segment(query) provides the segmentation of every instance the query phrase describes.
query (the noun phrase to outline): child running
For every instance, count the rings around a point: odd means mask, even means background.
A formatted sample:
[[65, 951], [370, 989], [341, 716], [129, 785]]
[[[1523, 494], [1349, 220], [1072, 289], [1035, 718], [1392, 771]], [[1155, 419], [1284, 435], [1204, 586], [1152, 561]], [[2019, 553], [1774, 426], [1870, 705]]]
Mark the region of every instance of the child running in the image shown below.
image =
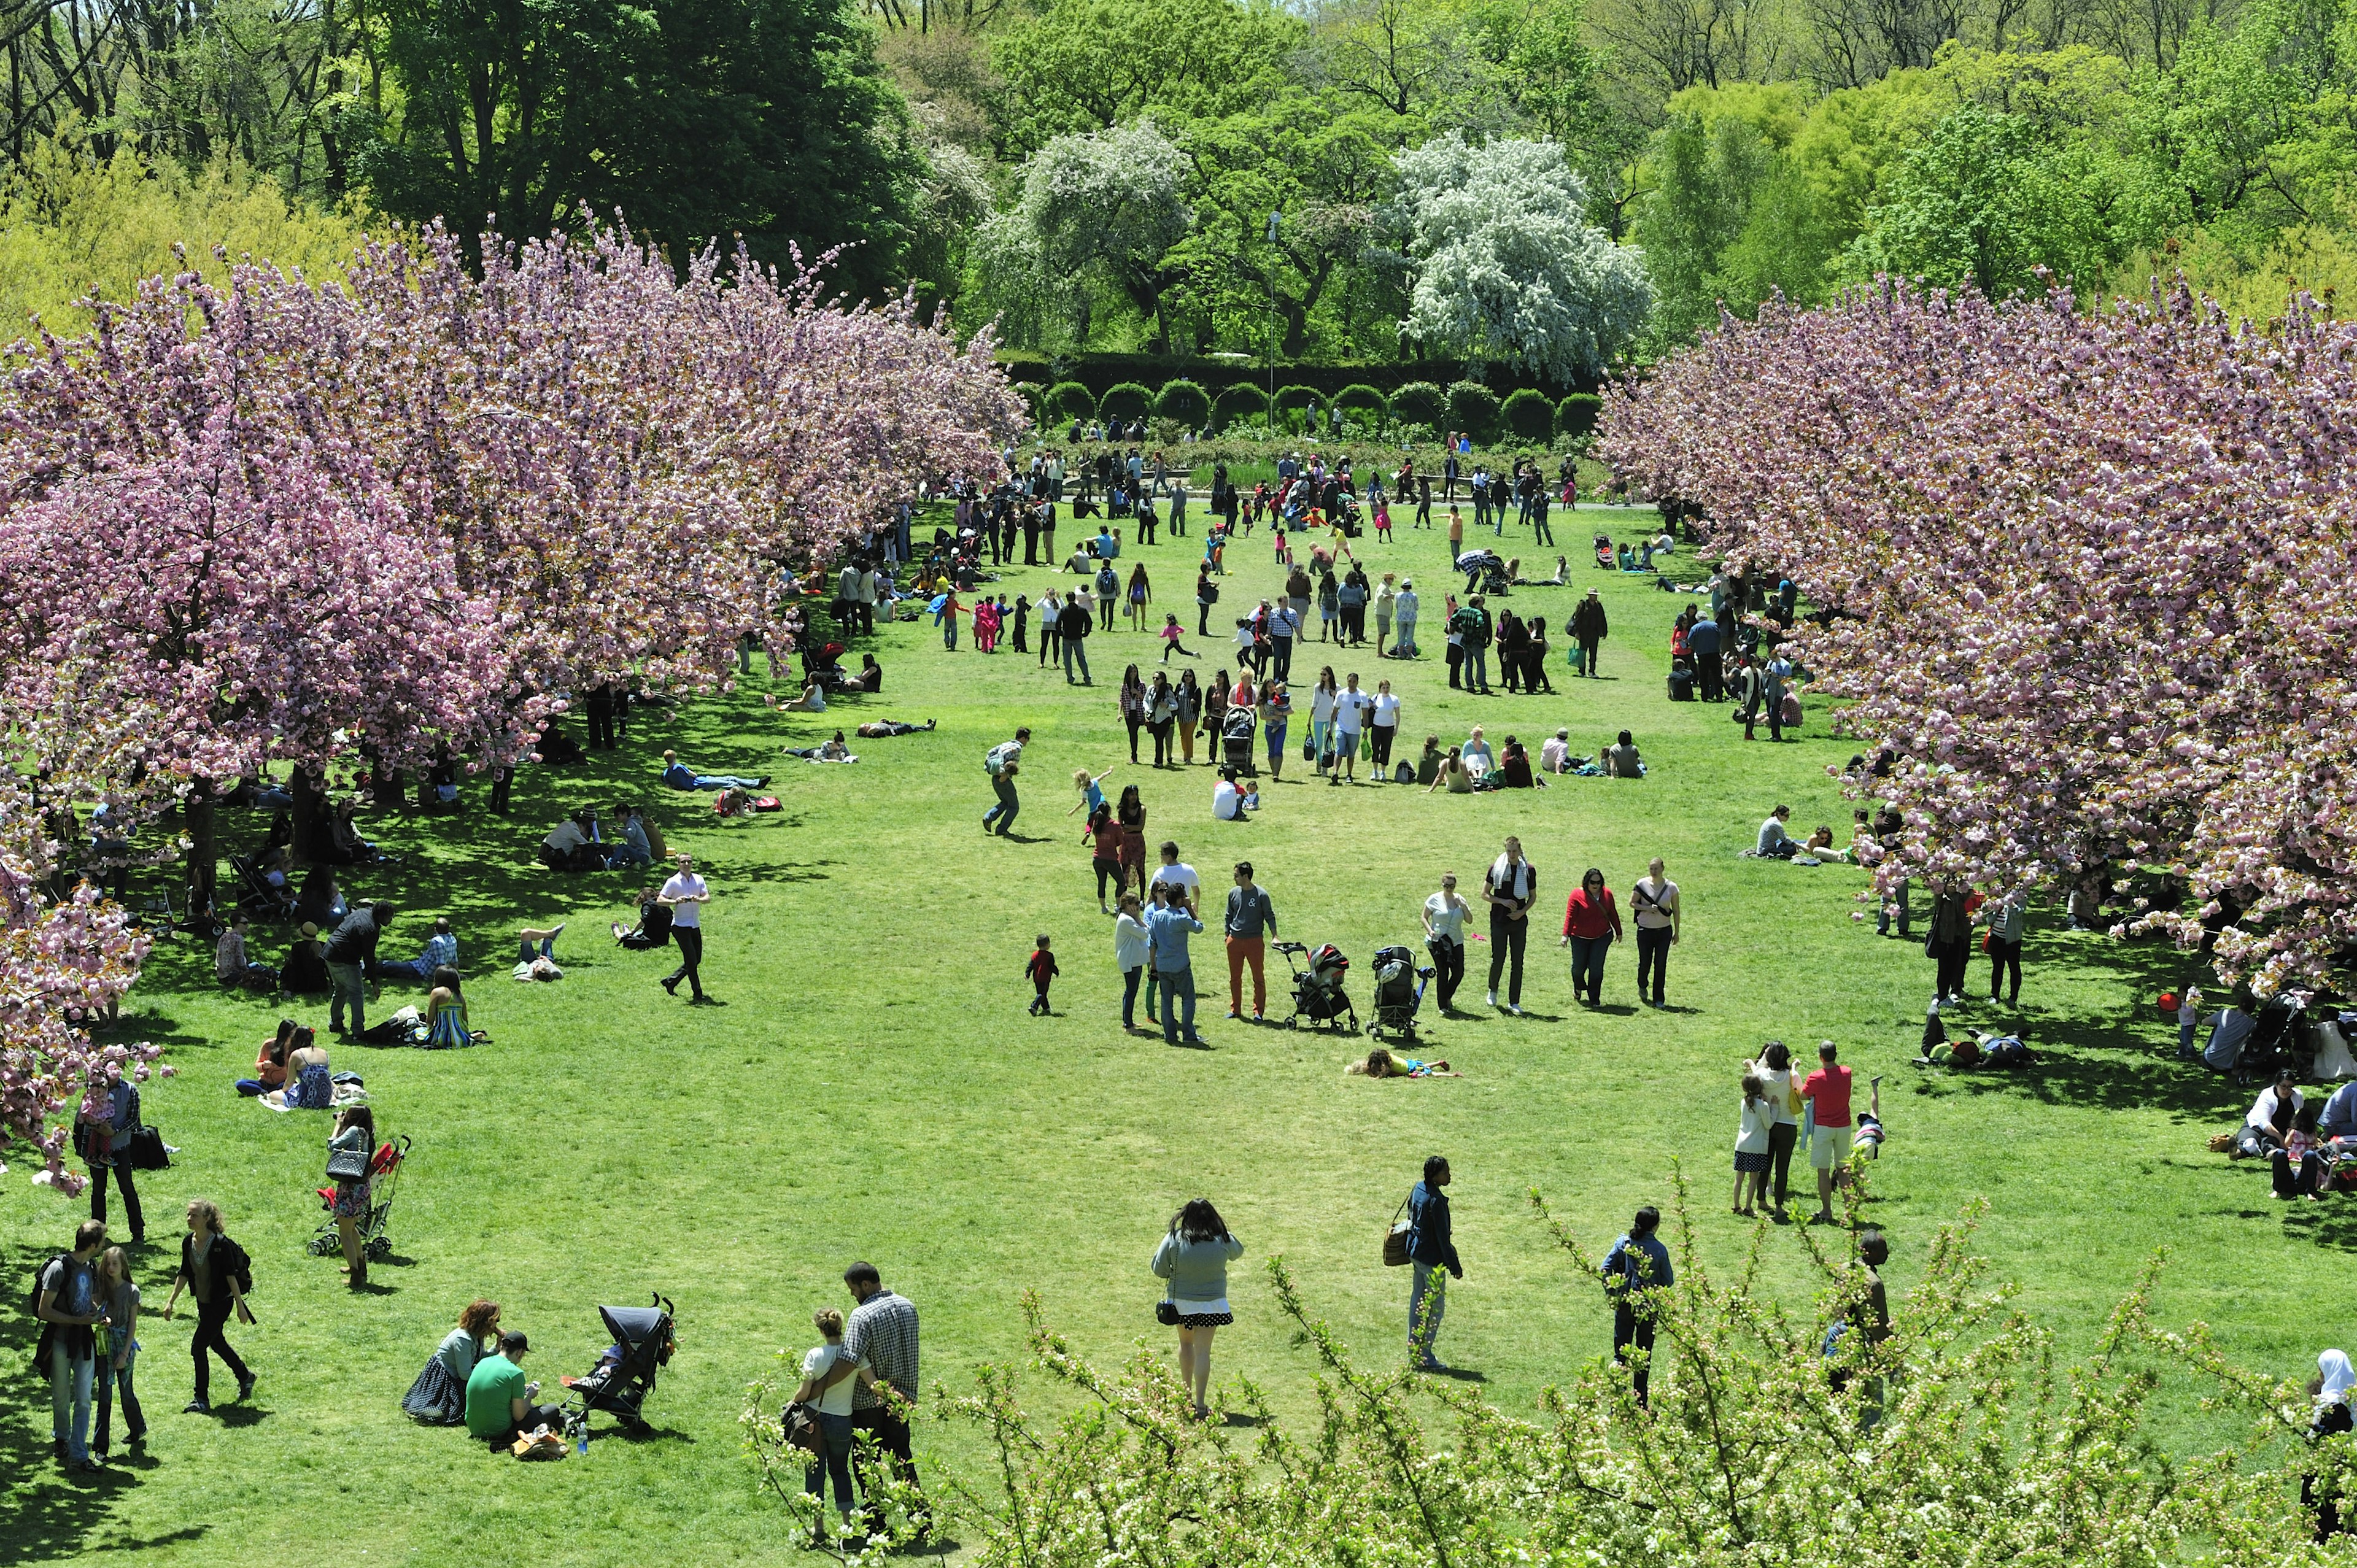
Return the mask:
[[1086, 810], [1092, 816], [1105, 804], [1100, 781], [1110, 775], [1111, 768], [1092, 778], [1084, 768], [1075, 770], [1072, 780], [1082, 799], [1067, 812], [1068, 816]]
[[1199, 654], [1182, 647], [1183, 629], [1176, 614], [1166, 614], [1165, 623], [1158, 635], [1167, 643], [1160, 661], [1165, 664], [1174, 652], [1189, 659], [1200, 658]]

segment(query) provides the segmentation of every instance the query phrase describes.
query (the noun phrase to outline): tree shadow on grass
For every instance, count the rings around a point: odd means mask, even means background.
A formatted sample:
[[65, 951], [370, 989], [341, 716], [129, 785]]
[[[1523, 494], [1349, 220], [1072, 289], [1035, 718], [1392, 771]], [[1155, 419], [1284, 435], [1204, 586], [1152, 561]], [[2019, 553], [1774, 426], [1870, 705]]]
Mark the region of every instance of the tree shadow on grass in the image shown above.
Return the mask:
[[2175, 1057], [2175, 1031], [2146, 1009], [2149, 997], [2180, 982], [2198, 961], [2160, 940], [2124, 942], [2092, 934], [2060, 933], [2034, 941], [2024, 966], [2068, 961], [2072, 967], [2123, 984], [2135, 1001], [2125, 1014], [2030, 1004], [1994, 1008], [1985, 1002], [1943, 1019], [1952, 1037], [1964, 1037], [1974, 1028], [2018, 1032], [2036, 1058], [2029, 1069], [1924, 1070], [1918, 1092], [1998, 1095], [2099, 1110], [2164, 1112], [2179, 1123], [2226, 1125], [2245, 1107], [2251, 1093], [2196, 1062], [2179, 1062]]

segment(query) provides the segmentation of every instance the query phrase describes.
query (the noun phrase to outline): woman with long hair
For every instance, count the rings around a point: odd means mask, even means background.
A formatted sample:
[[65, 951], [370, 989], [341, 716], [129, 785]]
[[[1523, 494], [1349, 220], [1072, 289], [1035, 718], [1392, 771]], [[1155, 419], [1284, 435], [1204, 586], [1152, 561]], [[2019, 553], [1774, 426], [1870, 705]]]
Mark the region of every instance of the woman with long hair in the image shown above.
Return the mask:
[[1124, 788], [1116, 807], [1115, 827], [1118, 836], [1118, 857], [1122, 874], [1116, 884], [1116, 891], [1135, 884], [1142, 897], [1146, 885], [1146, 847], [1145, 832], [1146, 815], [1138, 786], [1132, 784]]
[[1154, 768], [1160, 768], [1173, 765], [1172, 747], [1173, 732], [1178, 707], [1177, 693], [1167, 672], [1157, 670], [1146, 697], [1147, 726], [1153, 741]]
[[403, 1400], [403, 1410], [414, 1419], [431, 1424], [457, 1424], [463, 1421], [466, 1382], [483, 1354], [487, 1340], [496, 1346], [501, 1308], [494, 1302], [479, 1298], [463, 1309], [453, 1330], [443, 1340]]
[[1125, 595], [1126, 613], [1133, 630], [1145, 631], [1147, 607], [1150, 602], [1150, 585], [1146, 570], [1142, 561], [1135, 564], [1127, 584]]
[[428, 1048], [462, 1048], [477, 1043], [470, 1028], [459, 972], [447, 965], [436, 968], [433, 974], [427, 1010]]
[[1133, 764], [1138, 763], [1138, 744], [1140, 732], [1146, 721], [1146, 685], [1135, 662], [1126, 667], [1122, 679], [1117, 698], [1118, 710], [1128, 735], [1129, 752]]
[[1340, 699], [1340, 689], [1331, 664], [1320, 667], [1311, 695], [1310, 747], [1318, 771], [1326, 772], [1333, 762], [1335, 714]]
[[1178, 685], [1178, 726], [1181, 767], [1192, 764], [1195, 733], [1202, 714], [1203, 696], [1195, 671], [1189, 669], [1182, 671]]
[[328, 1146], [331, 1155], [359, 1151], [364, 1162], [363, 1174], [356, 1177], [337, 1176], [331, 1209], [346, 1262], [350, 1289], [363, 1289], [367, 1283], [365, 1244], [360, 1235], [360, 1225], [368, 1218], [371, 1184], [366, 1166], [371, 1164], [376, 1146], [372, 1112], [367, 1105], [350, 1105], [340, 1113]]
[[1180, 1380], [1191, 1393], [1195, 1416], [1200, 1420], [1210, 1414], [1207, 1400], [1212, 1338], [1217, 1328], [1233, 1322], [1226, 1294], [1226, 1265], [1243, 1254], [1243, 1244], [1232, 1237], [1211, 1202], [1200, 1197], [1186, 1203], [1174, 1217], [1150, 1263], [1152, 1273], [1167, 1282], [1166, 1302], [1170, 1311], [1159, 1315], [1176, 1326], [1178, 1334]]
[[249, 1097], [259, 1096], [274, 1090], [284, 1089], [286, 1074], [286, 1064], [291, 1040], [298, 1026], [294, 1019], [281, 1019], [274, 1039], [264, 1043], [258, 1052], [253, 1078], [236, 1080], [235, 1086], [239, 1094]]

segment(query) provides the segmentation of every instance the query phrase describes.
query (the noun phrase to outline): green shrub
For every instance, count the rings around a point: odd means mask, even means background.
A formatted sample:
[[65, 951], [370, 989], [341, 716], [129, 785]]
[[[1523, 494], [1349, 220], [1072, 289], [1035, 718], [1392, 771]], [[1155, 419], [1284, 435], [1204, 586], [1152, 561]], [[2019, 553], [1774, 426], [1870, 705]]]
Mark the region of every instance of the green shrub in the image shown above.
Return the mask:
[[1561, 435], [1567, 439], [1582, 437], [1593, 434], [1601, 412], [1602, 399], [1598, 393], [1574, 393], [1565, 398], [1559, 407], [1558, 428]]
[[1082, 382], [1067, 381], [1049, 388], [1039, 405], [1051, 421], [1088, 420], [1096, 416], [1098, 405], [1094, 395]]
[[1098, 413], [1107, 420], [1117, 420], [1127, 423], [1143, 417], [1152, 405], [1154, 395], [1150, 389], [1137, 382], [1120, 382], [1109, 387], [1099, 403]]
[[1402, 424], [1419, 424], [1434, 431], [1442, 430], [1448, 416], [1448, 401], [1440, 388], [1430, 381], [1415, 381], [1404, 384], [1394, 391], [1389, 400], [1389, 412], [1392, 418]]
[[1367, 426], [1379, 426], [1391, 417], [1391, 401], [1377, 388], [1362, 383], [1355, 383], [1340, 390], [1332, 399], [1332, 406], [1341, 411], [1345, 418]]
[[1469, 435], [1478, 447], [1496, 445], [1501, 432], [1502, 407], [1496, 394], [1485, 386], [1467, 380], [1451, 384], [1448, 392], [1447, 417], [1451, 427]]
[[1168, 381], [1155, 397], [1153, 411], [1157, 417], [1200, 431], [1207, 426], [1211, 408], [1211, 397], [1199, 383], [1190, 380], [1180, 379]]
[[1326, 395], [1315, 388], [1296, 384], [1280, 388], [1274, 400], [1273, 410], [1276, 424], [1296, 431], [1321, 428], [1328, 401]]
[[1504, 401], [1501, 413], [1504, 428], [1516, 441], [1544, 445], [1551, 441], [1555, 434], [1555, 410], [1553, 402], [1544, 394], [1528, 388], [1514, 392]]
[[1222, 392], [1213, 402], [1211, 418], [1213, 428], [1223, 429], [1237, 424], [1265, 424], [1270, 416], [1270, 400], [1262, 388], [1248, 382], [1237, 382]]

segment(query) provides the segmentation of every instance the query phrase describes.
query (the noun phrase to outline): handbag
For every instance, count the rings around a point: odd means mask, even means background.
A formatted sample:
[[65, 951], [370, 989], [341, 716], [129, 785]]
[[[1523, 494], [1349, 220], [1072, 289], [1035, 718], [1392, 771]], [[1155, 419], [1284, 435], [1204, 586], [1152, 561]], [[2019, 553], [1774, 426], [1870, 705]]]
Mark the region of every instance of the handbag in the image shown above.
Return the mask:
[[808, 1403], [790, 1402], [781, 1412], [781, 1426], [787, 1445], [817, 1455], [824, 1454], [824, 1441], [821, 1426]]
[[1314, 738], [1305, 740], [1302, 751], [1302, 759], [1306, 762], [1315, 762], [1317, 758], [1316, 746]]
[[330, 1149], [326, 1169], [327, 1177], [340, 1182], [349, 1182], [365, 1179], [369, 1173], [371, 1155], [365, 1147], [338, 1146]]
[[1157, 1323], [1167, 1326], [1178, 1325], [1180, 1316], [1175, 1302], [1167, 1294], [1155, 1305], [1155, 1316]]
[[1405, 1266], [1410, 1262], [1409, 1243], [1412, 1223], [1403, 1219], [1408, 1201], [1404, 1198], [1392, 1221], [1387, 1224], [1383, 1245], [1383, 1262], [1385, 1267]]

